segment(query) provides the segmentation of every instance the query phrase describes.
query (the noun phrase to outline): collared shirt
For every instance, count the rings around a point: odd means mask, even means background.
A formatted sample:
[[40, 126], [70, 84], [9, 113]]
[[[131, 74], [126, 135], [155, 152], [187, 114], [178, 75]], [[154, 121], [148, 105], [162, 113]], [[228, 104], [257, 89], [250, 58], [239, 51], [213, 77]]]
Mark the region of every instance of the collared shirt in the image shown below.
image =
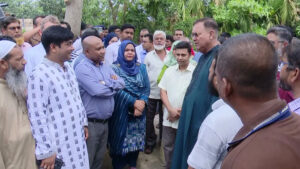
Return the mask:
[[[79, 85], [80, 92], [83, 103], [86, 110], [87, 116], [89, 118], [103, 119], [107, 119], [111, 116], [114, 109], [114, 96], [117, 91], [124, 88], [125, 84], [122, 78], [116, 75], [112, 68], [106, 64], [101, 64], [100, 66], [96, 66], [91, 60], [86, 57], [76, 66], [75, 71]], [[117, 81], [111, 78], [112, 74], [113, 75], [117, 76]]]
[[27, 75], [28, 77], [32, 71], [38, 64], [42, 62], [46, 54], [46, 52], [42, 44], [43, 43], [39, 43], [39, 44], [29, 49], [24, 53], [24, 57], [27, 62], [25, 66], [25, 71]]
[[21, 46], [22, 51], [24, 52], [33, 47], [29, 44], [30, 43], [24, 42]]
[[243, 125], [239, 117], [234, 110], [221, 99], [218, 99], [212, 106], [212, 111], [205, 119], [201, 125], [199, 130], [198, 137], [197, 141], [188, 159], [188, 165], [196, 169], [219, 169], [227, 153], [228, 142], [229, 144], [238, 131]]
[[144, 63], [145, 55], [146, 57], [147, 52], [143, 47], [141, 43], [140, 45], [136, 46], [136, 50], [138, 61], [138, 62], [143, 63]]
[[120, 40], [116, 42], [111, 44], [106, 48], [105, 57], [105, 63], [109, 65], [110, 65], [117, 60], [118, 55], [118, 51], [121, 44], [121, 41]]
[[80, 53], [79, 56], [74, 59], [71, 65], [72, 65], [73, 69], [75, 70], [77, 66], [85, 57], [86, 56], [82, 53]]
[[0, 78], [0, 169], [36, 169], [35, 148], [35, 142], [32, 136], [30, 125], [28, 118], [27, 108], [25, 99], [21, 99], [16, 97], [16, 96], [8, 86], [6, 80]]
[[[192, 77], [192, 74], [196, 66], [190, 63], [187, 68], [186, 70], [179, 70], [179, 65], [177, 64], [168, 68], [162, 78], [158, 86], [160, 88], [166, 91], [167, 93], [168, 99], [170, 103], [173, 108], [182, 108], [182, 105], [183, 101], [186, 91], [187, 87], [188, 87]], [[169, 115], [169, 113], [166, 107], [164, 105], [163, 110], [163, 125], [169, 127], [171, 127], [177, 129], [178, 127], [178, 120], [171, 122], [167, 119]]]
[[[228, 154], [222, 164], [222, 169], [260, 169], [264, 168], [271, 169], [296, 169], [300, 168], [300, 143], [300, 116], [293, 113], [287, 112], [286, 103], [278, 98], [265, 103], [263, 108], [257, 111], [257, 115], [247, 122], [244, 125], [239, 131], [231, 143], [230, 142], [231, 147]], [[258, 127], [263, 126], [265, 127]]]
[[194, 59], [197, 63], [203, 54], [201, 52], [197, 52], [193, 58], [193, 61]]
[[47, 158], [56, 153], [58, 159], [62, 159], [65, 164], [65, 169], [74, 168], [89, 168], [89, 163], [86, 144], [84, 136], [84, 126], [87, 126], [87, 122], [86, 113], [81, 99], [75, 74], [69, 64], [65, 63], [63, 68], [58, 64], [45, 58], [42, 63], [36, 66], [32, 72], [28, 81], [28, 98], [27, 102], [28, 106], [29, 118], [31, 122], [32, 133], [36, 141], [36, 158], [39, 160]]
[[74, 49], [71, 54], [71, 59], [67, 62], [74, 62], [74, 61], [83, 51], [81, 40], [81, 38], [78, 38], [73, 44]]
[[288, 104], [289, 108], [292, 112], [294, 112], [299, 115], [300, 115], [300, 98], [298, 98], [292, 101]]
[[[146, 66], [149, 79], [150, 83], [150, 94], [149, 98], [154, 99], [160, 99], [160, 88], [159, 88], [157, 83], [157, 79], [161, 71], [164, 64], [164, 61], [160, 59], [155, 50], [152, 51], [147, 53], [147, 54], [144, 61]], [[166, 56], [168, 52], [166, 49]]]

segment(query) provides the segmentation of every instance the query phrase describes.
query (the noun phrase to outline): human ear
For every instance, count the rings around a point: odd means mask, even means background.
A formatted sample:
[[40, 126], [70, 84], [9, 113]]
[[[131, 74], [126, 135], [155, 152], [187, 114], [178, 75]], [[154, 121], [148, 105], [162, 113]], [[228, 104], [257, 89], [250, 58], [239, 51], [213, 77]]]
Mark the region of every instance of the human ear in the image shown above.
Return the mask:
[[209, 34], [209, 38], [210, 40], [214, 39], [215, 35], [215, 31], [214, 30], [210, 30]]
[[300, 77], [299, 78], [300, 73], [300, 69], [299, 68], [295, 68], [292, 74], [292, 71], [291, 74], [292, 78], [291, 76], [291, 82], [293, 82], [297, 81]]
[[224, 96], [227, 98], [231, 96], [233, 91], [232, 85], [226, 78], [222, 78], [222, 81], [224, 85], [222, 86], [224, 86], [223, 91], [224, 89]]
[[2, 70], [7, 70], [8, 68], [8, 62], [2, 59], [0, 59], [0, 66]]

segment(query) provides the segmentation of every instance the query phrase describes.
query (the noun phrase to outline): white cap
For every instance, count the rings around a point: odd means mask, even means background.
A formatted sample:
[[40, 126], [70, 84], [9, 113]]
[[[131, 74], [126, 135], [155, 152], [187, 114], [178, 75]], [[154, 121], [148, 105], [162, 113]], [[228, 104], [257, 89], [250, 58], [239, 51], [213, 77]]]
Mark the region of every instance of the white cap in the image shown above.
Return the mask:
[[1, 40], [0, 43], [0, 59], [4, 58], [16, 45], [17, 44], [13, 42], [8, 40]]

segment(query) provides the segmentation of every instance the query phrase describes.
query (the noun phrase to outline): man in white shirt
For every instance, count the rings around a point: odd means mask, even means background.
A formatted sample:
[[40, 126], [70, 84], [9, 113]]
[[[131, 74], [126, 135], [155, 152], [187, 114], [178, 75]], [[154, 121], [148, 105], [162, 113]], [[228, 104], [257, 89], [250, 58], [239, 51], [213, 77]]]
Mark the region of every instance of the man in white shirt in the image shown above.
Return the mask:
[[146, 144], [145, 153], [148, 154], [152, 153], [154, 146], [155, 148], [156, 140], [156, 136], [154, 128], [153, 122], [156, 112], [160, 113], [159, 114], [160, 137], [161, 139], [162, 131], [162, 118], [163, 114], [162, 109], [162, 103], [160, 99], [160, 90], [157, 83], [157, 80], [160, 73], [164, 64], [164, 60], [167, 54], [167, 50], [165, 48], [166, 38], [166, 34], [162, 31], [158, 30], [156, 31], [155, 31], [153, 36], [154, 50], [148, 53], [145, 58], [144, 62], [146, 66], [149, 79], [150, 83], [150, 94], [148, 104], [148, 110], [146, 116]]
[[127, 40], [133, 40], [133, 39], [135, 28], [133, 25], [129, 24], [124, 24], [121, 28], [121, 33], [119, 41], [111, 44], [106, 48], [105, 59], [105, 63], [110, 65], [117, 60], [118, 54], [118, 50], [120, 45], [122, 41]]
[[[243, 125], [239, 117], [233, 109], [221, 99], [220, 99], [212, 104], [212, 111], [204, 120], [199, 129], [197, 142], [195, 144], [193, 149], [188, 158], [187, 162], [189, 166], [189, 169], [220, 169], [222, 163], [224, 159], [227, 154], [227, 149], [228, 145], [239, 130]], [[217, 97], [220, 97], [216, 89], [215, 65], [216, 65], [214, 60], [209, 71], [209, 89], [211, 94]]]
[[191, 52], [191, 45], [187, 42], [181, 42], [176, 45], [174, 50], [176, 59], [178, 64], [172, 66], [167, 69], [159, 84], [160, 89], [161, 99], [164, 105], [163, 110], [163, 126], [162, 139], [166, 164], [166, 169], [170, 169], [173, 150], [175, 142], [178, 125], [178, 119], [180, 118], [181, 108], [186, 91], [190, 83], [194, 69], [195, 69], [195, 65], [190, 63], [190, 58], [192, 57]]
[[138, 62], [143, 63], [142, 60], [141, 55], [142, 55], [146, 52], [144, 48], [143, 47], [143, 40], [145, 36], [145, 35], [149, 34], [149, 30], [145, 28], [141, 30], [139, 36], [139, 44], [140, 45], [136, 46], [136, 51], [138, 59]]
[[280, 85], [279, 85], [283, 90], [290, 91], [293, 93], [295, 100], [291, 101], [288, 105], [291, 111], [296, 113], [296, 114], [300, 115], [300, 40], [295, 38], [292, 41], [291, 45], [287, 47], [287, 56], [284, 55], [280, 64], [281, 69], [280, 74]]
[[87, 148], [85, 140], [87, 139], [88, 135], [86, 112], [80, 96], [77, 80], [74, 72], [69, 63], [64, 63], [71, 58], [70, 54], [74, 50], [73, 45], [73, 33], [65, 28], [58, 26], [52, 26], [45, 30], [42, 36], [42, 43], [45, 48], [47, 54], [41, 63], [34, 68], [28, 80], [28, 101], [27, 99], [29, 119], [31, 123], [32, 132], [36, 142], [36, 158], [42, 162], [40, 167], [49, 169], [54, 167], [58, 161], [62, 161], [64, 165], [62, 169], [78, 168], [83, 169], [89, 169], [89, 162]]
[[[40, 42], [39, 44], [29, 49], [24, 53], [24, 57], [27, 62], [27, 63], [25, 66], [25, 71], [27, 75], [28, 76], [29, 76], [34, 68], [40, 63], [41, 63], [44, 58], [46, 54], [46, 52], [44, 48], [42, 43]], [[48, 28], [49, 27], [55, 25], [60, 25], [60, 22], [56, 16], [48, 15], [50, 16], [45, 17], [41, 22], [41, 31], [39, 32], [42, 37], [42, 32]]]

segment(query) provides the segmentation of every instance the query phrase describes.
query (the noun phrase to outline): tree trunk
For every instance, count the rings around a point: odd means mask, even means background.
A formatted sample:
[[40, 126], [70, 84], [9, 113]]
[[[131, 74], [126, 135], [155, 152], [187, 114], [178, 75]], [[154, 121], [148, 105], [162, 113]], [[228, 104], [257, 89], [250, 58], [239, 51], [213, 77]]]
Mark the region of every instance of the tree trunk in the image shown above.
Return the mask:
[[75, 36], [80, 36], [81, 21], [82, 17], [83, 1], [84, 0], [68, 0], [66, 3], [66, 7], [65, 18], [64, 20], [70, 24], [72, 31], [73, 32]]

